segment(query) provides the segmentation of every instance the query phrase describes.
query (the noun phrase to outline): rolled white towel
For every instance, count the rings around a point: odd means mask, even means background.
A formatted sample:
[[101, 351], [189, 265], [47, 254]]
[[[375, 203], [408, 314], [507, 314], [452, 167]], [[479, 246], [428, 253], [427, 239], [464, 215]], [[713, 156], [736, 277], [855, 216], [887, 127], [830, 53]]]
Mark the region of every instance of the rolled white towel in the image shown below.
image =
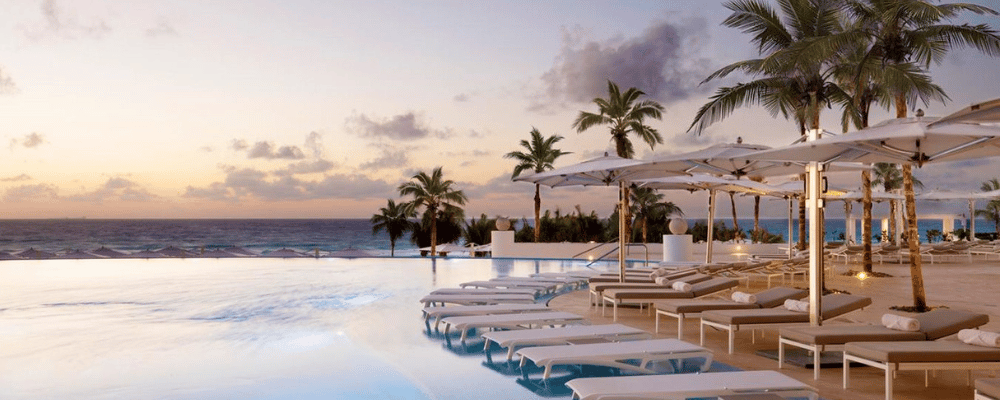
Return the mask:
[[655, 270], [649, 274], [649, 278], [654, 281], [659, 277], [659, 276], [656, 270]]
[[678, 291], [685, 292], [691, 292], [692, 290], [692, 286], [690, 283], [684, 282], [674, 282], [671, 286], [673, 289]]
[[883, 315], [881, 321], [884, 326], [890, 329], [904, 331], [909, 331], [913, 332], [921, 330], [919, 320], [889, 313]]
[[659, 285], [667, 286], [671, 286], [672, 285], [671, 281], [667, 278], [663, 277], [659, 277], [655, 278], [655, 283]]
[[756, 296], [752, 294], [745, 293], [743, 292], [737, 291], [732, 294], [732, 300], [736, 302], [743, 303], [756, 303], [757, 301]]
[[965, 343], [974, 345], [990, 347], [1000, 347], [1000, 333], [985, 331], [974, 329], [961, 329], [958, 334], [958, 339]]
[[665, 268], [657, 268], [651, 272], [651, 276], [654, 280], [656, 277], [660, 277], [664, 276], [669, 275], [670, 271], [669, 271]]
[[808, 312], [810, 303], [806, 301], [802, 301], [791, 299], [785, 300], [784, 307], [791, 311], [804, 312]]

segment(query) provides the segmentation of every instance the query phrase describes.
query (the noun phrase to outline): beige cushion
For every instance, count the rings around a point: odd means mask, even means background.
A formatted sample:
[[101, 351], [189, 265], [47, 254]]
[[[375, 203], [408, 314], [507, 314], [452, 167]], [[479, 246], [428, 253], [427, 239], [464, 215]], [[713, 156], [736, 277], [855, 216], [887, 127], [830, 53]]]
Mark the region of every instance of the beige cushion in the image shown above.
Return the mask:
[[815, 327], [793, 327], [780, 329], [780, 336], [801, 343], [817, 345], [834, 345], [852, 342], [883, 341], [911, 341], [926, 340], [926, 335], [921, 332], [909, 332], [890, 329], [879, 325], [855, 324], [846, 324], [844, 325], [827, 325]]
[[932, 362], [1000, 362], [1000, 349], [970, 345], [955, 341], [918, 341], [914, 342], [869, 342], [849, 343], [845, 344], [845, 353], [876, 361], [895, 363]]
[[807, 296], [808, 292], [804, 290], [784, 287], [776, 287], [759, 292], [754, 295], [757, 297], [757, 304], [762, 308], [771, 308], [779, 306], [787, 299], [800, 299]]
[[1000, 399], [1000, 378], [994, 378], [990, 379], [977, 379], [975, 382], [975, 389], [980, 393], [991, 397]]
[[912, 317], [920, 321], [920, 331], [927, 335], [928, 340], [934, 340], [948, 336], [956, 333], [962, 329], [968, 329], [978, 327], [989, 323], [989, 317], [988, 315], [948, 309], [936, 309], [929, 312], [916, 315]]
[[746, 303], [741, 303], [725, 300], [706, 300], [690, 299], [688, 300], [671, 300], [653, 303], [656, 309], [667, 311], [673, 313], [700, 313], [705, 311], [716, 310], [749, 309], [756, 309], [760, 307], [756, 304]]

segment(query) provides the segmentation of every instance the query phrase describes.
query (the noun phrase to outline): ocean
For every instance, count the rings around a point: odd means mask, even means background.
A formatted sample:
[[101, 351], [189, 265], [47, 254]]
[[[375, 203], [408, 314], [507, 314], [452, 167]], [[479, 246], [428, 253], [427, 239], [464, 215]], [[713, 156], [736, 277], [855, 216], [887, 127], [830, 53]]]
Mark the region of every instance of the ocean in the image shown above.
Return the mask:
[[[370, 222], [366, 219], [152, 219], [130, 220], [52, 219], [36, 220], [0, 220], [0, 250], [14, 251], [32, 248], [53, 252], [75, 249], [92, 250], [102, 246], [125, 251], [154, 250], [170, 246], [192, 249], [240, 246], [259, 253], [284, 248], [290, 248], [307, 252], [357, 249], [380, 255], [389, 255], [389, 236], [384, 232], [372, 235]], [[774, 234], [787, 235], [787, 219], [761, 219], [761, 227]], [[826, 224], [826, 240], [837, 241], [845, 226], [843, 219], [827, 219]], [[410, 242], [408, 234], [396, 242], [396, 255], [412, 256], [417, 254], [417, 247]], [[926, 241], [926, 231], [930, 229], [942, 229], [941, 220], [922, 220], [919, 224], [921, 239]], [[977, 232], [993, 232], [993, 225], [984, 220], [977, 220]], [[740, 225], [743, 230], [752, 229], [752, 219], [740, 219]], [[954, 225], [956, 229], [965, 227], [965, 221], [956, 220]], [[731, 220], [721, 218], [716, 221], [731, 226]], [[875, 220], [873, 230], [880, 231], [879, 222]], [[689, 219], [689, 225], [705, 219]], [[859, 238], [861, 225], [859, 220], [857, 227]]]

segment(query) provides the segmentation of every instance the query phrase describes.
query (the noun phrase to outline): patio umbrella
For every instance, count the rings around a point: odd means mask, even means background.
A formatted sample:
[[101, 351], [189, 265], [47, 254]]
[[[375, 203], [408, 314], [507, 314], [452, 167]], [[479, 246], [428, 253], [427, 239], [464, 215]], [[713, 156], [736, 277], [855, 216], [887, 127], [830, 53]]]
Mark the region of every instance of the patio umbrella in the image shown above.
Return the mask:
[[291, 249], [285, 248], [280, 249], [272, 251], [264, 254], [263, 257], [278, 258], [304, 258], [309, 256], [303, 253]]
[[233, 254], [245, 256], [258, 256], [258, 254], [244, 248], [237, 246], [227, 247], [222, 249], [222, 250]]
[[977, 199], [994, 199], [1000, 197], [1000, 190], [984, 192], [960, 192], [941, 190], [932, 190], [927, 192], [921, 193], [914, 197], [918, 200], [929, 200], [933, 201], [954, 200], [967, 200], [969, 205], [970, 219], [970, 240], [975, 240], [975, 204]]
[[236, 254], [220, 249], [212, 249], [195, 256], [202, 258], [232, 258], [247, 257], [244, 255]]
[[93, 254], [105, 257], [114, 258], [118, 258], [127, 256], [128, 254], [123, 252], [111, 249], [104, 246], [99, 247], [101, 248], [89, 252]]
[[[817, 131], [810, 132], [813, 140], [780, 148], [762, 151], [748, 158], [761, 160], [810, 161], [810, 189], [811, 216], [821, 216], [822, 203], [818, 195], [819, 182], [822, 175], [821, 166], [835, 161], [909, 163], [921, 166], [929, 162], [948, 161], [1000, 156], [1000, 128], [968, 123], [952, 122], [937, 124], [938, 118], [915, 117], [890, 120], [854, 133], [820, 139]], [[810, 320], [813, 325], [820, 325], [819, 315], [822, 280], [822, 247], [817, 239], [810, 244]], [[911, 267], [915, 303], [922, 303], [925, 299], [920, 271], [920, 258], [916, 240], [909, 240], [910, 252], [915, 261]], [[810, 218], [810, 234], [821, 235], [822, 222], [817, 218]], [[911, 233], [917, 228], [910, 225]]]
[[14, 254], [17, 256], [22, 258], [31, 259], [45, 259], [54, 258], [56, 255], [53, 253], [41, 250], [35, 249], [33, 247], [28, 249], [21, 252]]
[[624, 189], [630, 181], [638, 179], [682, 175], [686, 173], [678, 169], [659, 168], [655, 169], [638, 169], [628, 170], [624, 168], [642, 164], [642, 161], [609, 155], [606, 152], [604, 156], [579, 163], [535, 174], [520, 176], [512, 180], [530, 182], [552, 187], [569, 186], [609, 186], [613, 183], [617, 183], [619, 187], [619, 199], [621, 206], [619, 214], [619, 260], [620, 278], [623, 282], [625, 278], [625, 248], [627, 244], [624, 220], [625, 216], [624, 209], [625, 202]]
[[706, 247], [706, 263], [712, 263], [714, 233], [714, 225], [716, 198], [717, 191], [766, 194], [774, 189], [767, 185], [753, 181], [728, 179], [705, 174], [694, 174], [690, 176], [677, 176], [661, 178], [645, 179], [635, 181], [639, 186], [662, 190], [707, 190], [709, 194]]
[[57, 256], [56, 258], [65, 259], [99, 259], [106, 258], [108, 257], [93, 254], [89, 252], [78, 249], [69, 251]]

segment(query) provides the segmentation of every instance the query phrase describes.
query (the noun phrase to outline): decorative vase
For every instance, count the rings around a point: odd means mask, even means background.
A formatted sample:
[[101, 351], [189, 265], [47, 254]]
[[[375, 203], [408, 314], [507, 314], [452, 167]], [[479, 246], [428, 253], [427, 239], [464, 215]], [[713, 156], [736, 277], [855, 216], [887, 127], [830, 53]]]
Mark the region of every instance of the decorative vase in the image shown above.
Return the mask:
[[668, 227], [671, 233], [677, 235], [685, 234], [687, 231], [688, 225], [685, 219], [679, 218], [674, 218], [669, 221]]
[[496, 219], [496, 226], [497, 230], [501, 231], [505, 231], [509, 230], [511, 225], [510, 220], [507, 219], [507, 218], [501, 217]]

